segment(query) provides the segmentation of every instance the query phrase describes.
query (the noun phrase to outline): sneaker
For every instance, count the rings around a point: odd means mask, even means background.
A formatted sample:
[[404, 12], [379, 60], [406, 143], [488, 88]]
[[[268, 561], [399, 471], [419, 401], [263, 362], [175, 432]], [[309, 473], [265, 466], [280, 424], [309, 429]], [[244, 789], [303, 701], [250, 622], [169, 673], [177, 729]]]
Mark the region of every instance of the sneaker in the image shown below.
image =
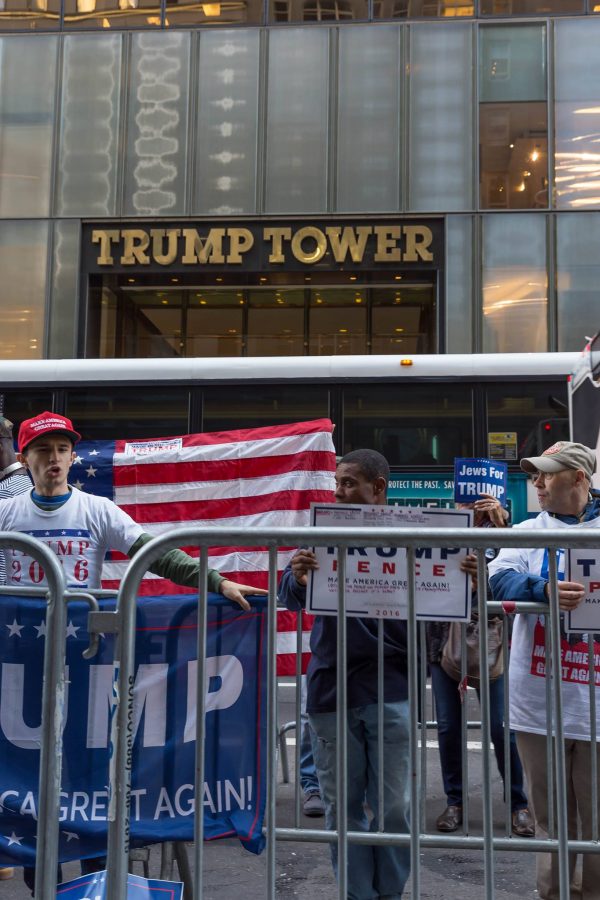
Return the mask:
[[8, 880], [14, 877], [14, 868], [0, 868], [0, 880]]
[[309, 817], [320, 817], [324, 816], [325, 808], [319, 792], [316, 790], [305, 795], [303, 803], [303, 814]]

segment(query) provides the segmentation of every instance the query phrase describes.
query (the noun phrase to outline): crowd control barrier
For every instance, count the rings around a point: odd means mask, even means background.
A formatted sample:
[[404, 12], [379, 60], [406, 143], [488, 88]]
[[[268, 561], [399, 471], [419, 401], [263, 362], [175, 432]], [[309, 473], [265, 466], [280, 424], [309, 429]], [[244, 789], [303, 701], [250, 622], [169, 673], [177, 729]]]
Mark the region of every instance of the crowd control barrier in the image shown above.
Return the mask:
[[[338, 842], [338, 897], [347, 898], [347, 857], [353, 844], [410, 846], [412, 898], [421, 897], [420, 851], [440, 847], [477, 851], [478, 861], [483, 853], [484, 897], [489, 900], [494, 897], [494, 852], [501, 850], [532, 852], [542, 851], [558, 854], [561, 900], [569, 898], [568, 852], [600, 853], [596, 816], [591, 840], [568, 841], [561, 680], [555, 676], [561, 660], [560, 617], [558, 603], [556, 549], [597, 549], [598, 533], [593, 530], [543, 530], [395, 528], [334, 528], [254, 529], [250, 538], [246, 529], [183, 528], [153, 539], [132, 559], [120, 588], [116, 612], [91, 613], [89, 632], [117, 632], [118, 683], [112, 733], [113, 749], [110, 784], [107, 897], [124, 898], [129, 848], [129, 811], [131, 792], [133, 677], [136, 601], [139, 582], [153, 560], [176, 546], [200, 547], [200, 580], [199, 589], [196, 742], [196, 786], [204, 782], [205, 695], [207, 684], [205, 665], [206, 619], [207, 547], [212, 546], [265, 546], [269, 548], [267, 749], [266, 872], [265, 898], [275, 898], [275, 849], [277, 841]], [[338, 804], [338, 828], [333, 832], [297, 827], [279, 828], [276, 819], [276, 747], [277, 741], [275, 652], [276, 636], [277, 550], [279, 546], [336, 547], [338, 551], [337, 684], [337, 796], [346, 796], [347, 779], [346, 714], [347, 710], [345, 584], [347, 549], [353, 547], [406, 548], [408, 569], [408, 661], [410, 724], [410, 834], [387, 832], [383, 821], [376, 833], [349, 832], [345, 804]], [[422, 548], [468, 548], [475, 550], [478, 560], [478, 611], [482, 622], [490, 610], [515, 613], [545, 613], [548, 617], [546, 660], [547, 723], [555, 723], [555, 760], [547, 769], [556, 772], [558, 788], [551, 816], [555, 837], [543, 840], [493, 834], [492, 813], [490, 739], [489, 680], [487, 665], [480, 671], [483, 784], [483, 827], [481, 836], [428, 834], [424, 826], [423, 804], [426, 788], [424, 773], [426, 722], [419, 742], [419, 707], [425, 667], [417, 652], [419, 628], [415, 612], [415, 559]], [[512, 604], [508, 610], [487, 601], [486, 548], [521, 547], [549, 549], [550, 604]], [[203, 897], [203, 815], [195, 815], [193, 898]], [[593, 639], [591, 635], [588, 656], [593, 748], [596, 739]], [[379, 628], [379, 720], [382, 733], [383, 622]], [[480, 659], [487, 660], [487, 629], [480, 629]], [[595, 754], [591, 753], [592, 789], [597, 794]], [[553, 743], [547, 740], [548, 756], [552, 761]], [[383, 747], [379, 741], [380, 771], [383, 763]], [[380, 785], [379, 807], [383, 809], [383, 790]]]
[[[45, 572], [48, 588], [0, 588], [0, 595], [21, 595], [25, 598], [45, 597], [47, 601], [46, 628], [43, 674], [41, 739], [39, 776], [37, 847], [35, 900], [56, 900], [56, 876], [58, 861], [59, 816], [62, 754], [62, 726], [65, 701], [65, 655], [67, 618], [66, 605], [70, 600], [85, 600], [93, 610], [98, 608], [95, 598], [86, 593], [66, 590], [63, 571], [56, 555], [37, 539], [25, 534], [10, 532], [0, 532], [0, 550], [15, 549], [33, 558]], [[98, 637], [92, 637], [86, 656], [93, 655], [98, 642]]]

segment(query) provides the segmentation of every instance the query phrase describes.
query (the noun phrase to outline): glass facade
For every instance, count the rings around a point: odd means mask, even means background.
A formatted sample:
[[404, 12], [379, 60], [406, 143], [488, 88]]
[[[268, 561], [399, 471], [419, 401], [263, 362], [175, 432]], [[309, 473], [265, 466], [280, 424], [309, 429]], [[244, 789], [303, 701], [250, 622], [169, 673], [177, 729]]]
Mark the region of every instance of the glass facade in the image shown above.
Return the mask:
[[[600, 213], [600, 6], [583, 0], [484, 0], [472, 5], [454, 0], [272, 0], [268, 5], [232, 2], [201, 4], [160, 0], [67, 0], [59, 7], [48, 0], [7, 0], [0, 12], [0, 269], [2, 280], [0, 351], [6, 359], [104, 353], [242, 355], [396, 352], [404, 346], [412, 352], [462, 352], [576, 349], [599, 327], [594, 296]], [[261, 293], [243, 278], [226, 293], [213, 277], [196, 286], [196, 304], [189, 283], [174, 307], [155, 301], [160, 290], [174, 290], [167, 267], [148, 287], [154, 299], [88, 281], [83, 269], [80, 229], [88, 221], [151, 220], [164, 229], [170, 217], [209, 220], [217, 226], [229, 217], [350, 217], [354, 223], [378, 216], [394, 218], [439, 215], [444, 221], [445, 257], [438, 283], [428, 282], [417, 302], [401, 300], [403, 319], [399, 320], [394, 289], [369, 283], [362, 306], [351, 293], [337, 296], [332, 282], [320, 300], [285, 271]]]

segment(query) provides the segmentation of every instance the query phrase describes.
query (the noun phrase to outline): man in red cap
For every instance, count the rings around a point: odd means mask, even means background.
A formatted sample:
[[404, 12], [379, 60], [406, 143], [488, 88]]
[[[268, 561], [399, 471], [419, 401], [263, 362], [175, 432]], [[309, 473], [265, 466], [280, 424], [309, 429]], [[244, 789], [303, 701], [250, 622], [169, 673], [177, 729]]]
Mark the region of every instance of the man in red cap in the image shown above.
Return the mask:
[[[540, 649], [545, 646], [545, 616], [520, 614], [515, 617], [509, 668], [510, 705], [510, 727], [517, 732], [517, 744], [529, 788], [529, 799], [534, 813], [536, 838], [549, 838], [549, 807], [546, 745], [547, 737], [545, 656], [540, 660]], [[588, 530], [600, 528], [600, 494], [590, 487], [596, 467], [595, 451], [579, 443], [560, 440], [540, 456], [521, 460], [521, 468], [531, 475], [542, 512], [535, 518], [519, 523], [515, 529], [543, 528]], [[579, 819], [582, 840], [593, 840], [594, 804], [600, 817], [600, 798], [594, 795], [591, 773], [591, 748], [590, 685], [571, 676], [573, 668], [567, 651], [562, 665], [563, 724], [565, 745], [569, 839], [577, 839]], [[503, 549], [488, 567], [494, 600], [547, 603], [549, 598], [548, 550], [526, 548]], [[576, 855], [572, 852], [569, 856], [570, 900], [597, 900], [600, 889], [600, 853], [583, 853], [581, 872], [576, 871]], [[558, 854], [540, 853], [537, 858], [537, 888], [541, 900], [560, 900]], [[565, 580], [565, 551], [557, 551], [559, 580], [558, 587], [559, 608], [563, 611], [575, 609], [585, 597], [584, 584]], [[600, 772], [600, 688], [596, 687], [596, 760]], [[595, 655], [599, 653], [598, 635], [594, 635]], [[569, 652], [568, 639], [563, 635], [563, 647]], [[578, 643], [586, 636], [576, 635]], [[578, 664], [575, 675], [583, 671]], [[587, 660], [583, 665], [588, 673]]]
[[[0, 500], [0, 531], [16, 531], [25, 532], [35, 537], [60, 556], [68, 586], [91, 589], [100, 588], [102, 563], [108, 549], [114, 549], [133, 557], [151, 538], [132, 518], [107, 498], [88, 494], [68, 486], [68, 473], [75, 459], [74, 445], [81, 438], [69, 418], [47, 411], [22, 423], [18, 435], [19, 462], [30, 472], [34, 488], [9, 500]], [[173, 550], [166, 553], [150, 566], [150, 571], [181, 585], [197, 588], [199, 581], [199, 561], [179, 550]], [[31, 557], [8, 550], [6, 554], [6, 584], [21, 587], [45, 585], [45, 574]], [[246, 595], [265, 595], [267, 591], [236, 583], [224, 578], [216, 570], [208, 569], [208, 590], [223, 595], [245, 609], [250, 609]], [[104, 859], [82, 861], [83, 874], [103, 868]], [[25, 869], [24, 878], [29, 887], [34, 891], [34, 869]]]

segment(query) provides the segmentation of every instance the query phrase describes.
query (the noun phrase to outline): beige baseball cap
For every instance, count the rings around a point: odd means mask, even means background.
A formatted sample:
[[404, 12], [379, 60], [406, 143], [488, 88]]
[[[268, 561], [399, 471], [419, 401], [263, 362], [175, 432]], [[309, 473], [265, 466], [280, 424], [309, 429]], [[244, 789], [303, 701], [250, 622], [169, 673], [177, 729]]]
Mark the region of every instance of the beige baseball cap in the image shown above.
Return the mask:
[[531, 475], [536, 472], [555, 473], [567, 469], [582, 469], [590, 481], [596, 469], [596, 455], [594, 450], [580, 443], [565, 441], [558, 441], [537, 457], [525, 458], [520, 461], [520, 468]]

